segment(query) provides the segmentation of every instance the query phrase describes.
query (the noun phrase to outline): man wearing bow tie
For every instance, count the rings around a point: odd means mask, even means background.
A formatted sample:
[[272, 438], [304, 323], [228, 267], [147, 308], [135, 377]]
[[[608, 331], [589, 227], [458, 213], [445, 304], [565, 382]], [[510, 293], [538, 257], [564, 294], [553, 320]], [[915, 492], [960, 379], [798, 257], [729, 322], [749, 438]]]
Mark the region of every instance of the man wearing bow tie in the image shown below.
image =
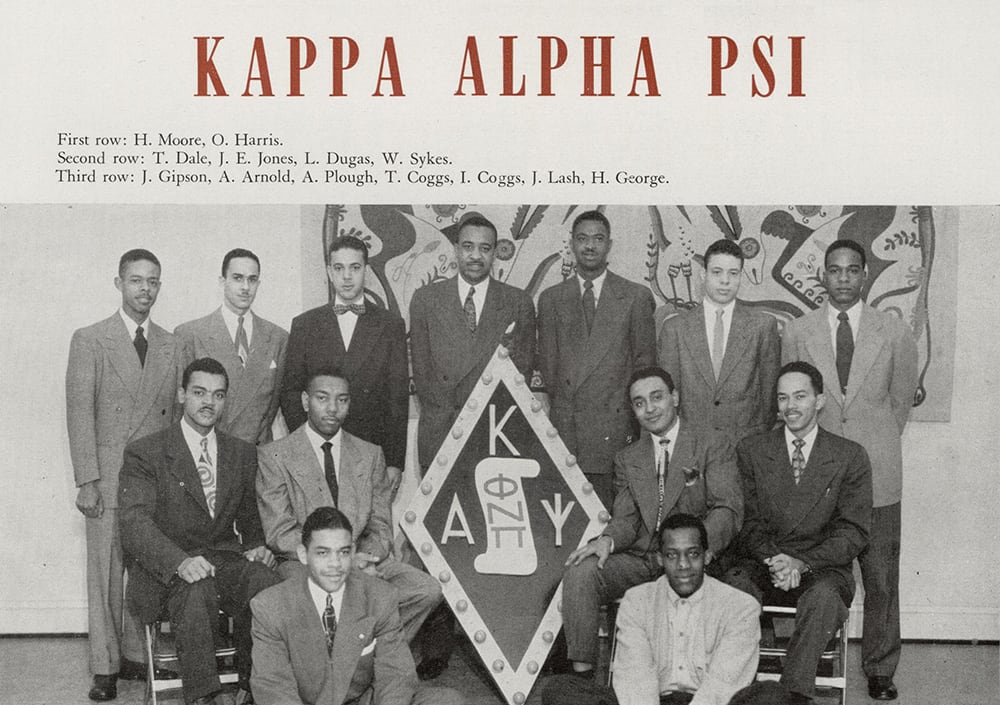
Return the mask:
[[181, 368], [196, 358], [211, 357], [221, 362], [226, 369], [230, 382], [226, 403], [218, 423], [219, 430], [251, 443], [260, 444], [269, 442], [272, 437], [272, 426], [278, 407], [278, 393], [288, 335], [285, 330], [259, 316], [251, 310], [260, 284], [260, 260], [251, 250], [236, 248], [224, 255], [220, 280], [223, 292], [223, 305], [213, 313], [178, 326], [174, 332], [182, 346]]
[[361, 439], [382, 447], [393, 489], [397, 488], [405, 465], [409, 397], [405, 325], [401, 317], [365, 300], [364, 296], [368, 249], [363, 241], [353, 236], [341, 236], [330, 245], [327, 274], [335, 292], [334, 301], [301, 314], [292, 320], [281, 393], [281, 408], [290, 433], [307, 421], [301, 398], [308, 380], [317, 371], [336, 368], [346, 375], [351, 391], [351, 412], [343, 428]]

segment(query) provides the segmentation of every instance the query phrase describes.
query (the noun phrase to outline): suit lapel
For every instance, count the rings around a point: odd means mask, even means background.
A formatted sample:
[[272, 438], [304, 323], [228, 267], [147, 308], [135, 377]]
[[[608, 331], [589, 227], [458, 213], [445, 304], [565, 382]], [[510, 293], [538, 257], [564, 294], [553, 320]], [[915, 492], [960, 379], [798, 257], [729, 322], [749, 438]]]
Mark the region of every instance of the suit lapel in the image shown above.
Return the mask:
[[[354, 378], [358, 369], [362, 367], [370, 358], [371, 352], [375, 343], [379, 338], [382, 327], [381, 317], [371, 311], [373, 304], [367, 301], [366, 306], [369, 310], [365, 314], [358, 317], [349, 347], [346, 351], [343, 370], [349, 378]], [[341, 346], [343, 346], [343, 337], [340, 331], [338, 322], [336, 327]]]
[[820, 309], [820, 315], [813, 317], [811, 333], [807, 336], [805, 344], [810, 356], [814, 361], [824, 380], [824, 392], [828, 400], [833, 400], [842, 407], [844, 406], [844, 399], [839, 387], [835, 358], [828, 321], [828, 303]]
[[[789, 496], [788, 508], [789, 530], [803, 521], [815, 505], [821, 500], [837, 470], [837, 459], [831, 451], [823, 431], [819, 430], [807, 464], [798, 485], [791, 482], [793, 491]], [[791, 470], [786, 474], [791, 475]]]
[[474, 335], [469, 329], [458, 291], [458, 275], [447, 282], [436, 291], [437, 299], [433, 308], [433, 315], [440, 322], [435, 328], [435, 334], [447, 337], [447, 341], [443, 341], [442, 349], [447, 349], [449, 359], [455, 363], [454, 379], [456, 383], [463, 378], [476, 362]]
[[733, 309], [729, 335], [725, 347], [725, 351], [718, 381], [716, 386], [721, 387], [743, 357], [749, 340], [749, 317], [744, 307], [737, 302]]
[[233, 461], [235, 450], [229, 437], [221, 434], [216, 431], [217, 443], [217, 453], [215, 469], [216, 481], [216, 506], [215, 517], [223, 515], [227, 503], [232, 500], [238, 501], [242, 498], [233, 495], [233, 489], [238, 484], [236, 475], [238, 471]]
[[[651, 435], [644, 432], [637, 443], [636, 451], [632, 456], [628, 472], [630, 476], [629, 484], [632, 488], [633, 494], [638, 504], [642, 520], [650, 534], [654, 533], [659, 499], [658, 480], [656, 470], [654, 441]], [[671, 506], [666, 500], [666, 488], [665, 490], [665, 503], [667, 507]]]
[[167, 332], [155, 324], [149, 323], [148, 346], [145, 363], [142, 368], [138, 396], [139, 405], [136, 409], [135, 418], [144, 420], [147, 415], [154, 405], [158, 397], [157, 393], [166, 380], [173, 377], [175, 370], [176, 362], [174, 358], [174, 342]]
[[[174, 424], [171, 429], [167, 451], [170, 471], [179, 481], [186, 491], [202, 509], [207, 515], [209, 514], [207, 502], [196, 467], [196, 461], [192, 456], [180, 426], [181, 421]], [[221, 455], [221, 450], [217, 455]]]
[[848, 380], [848, 385], [844, 401], [845, 408], [850, 404], [861, 388], [869, 371], [876, 359], [883, 345], [882, 324], [875, 310], [865, 304], [863, 308]]
[[[365, 471], [362, 465], [362, 458], [358, 450], [353, 436], [342, 430], [340, 466], [338, 474], [339, 488], [339, 507], [351, 508], [359, 506], [360, 482], [359, 476]], [[350, 517], [353, 522], [355, 517]]]
[[241, 369], [238, 357], [235, 352], [235, 348], [231, 347], [236, 358], [235, 365], [242, 382], [236, 388], [236, 398], [233, 403], [228, 416], [233, 419], [239, 416], [253, 399], [257, 390], [269, 376], [270, 366], [273, 361], [272, 329], [268, 326], [255, 314], [251, 314], [253, 318], [253, 332], [246, 366]]
[[609, 271], [603, 285], [590, 335], [586, 342], [578, 373], [575, 378], [577, 388], [594, 371], [612, 343], [618, 344], [622, 328], [620, 324], [627, 314], [628, 304], [625, 294], [619, 285], [619, 278]]
[[510, 310], [509, 299], [506, 292], [497, 280], [492, 280], [487, 290], [484, 307], [474, 338], [477, 351], [476, 357], [480, 359], [483, 354], [492, 354], [503, 335], [507, 327], [515, 317]]
[[302, 489], [305, 496], [321, 499], [320, 504], [332, 505], [332, 496], [325, 479], [325, 470], [321, 465], [311, 444], [304, 424], [290, 435], [294, 443], [291, 449], [291, 457], [287, 465], [289, 473]]
[[[230, 375], [229, 390], [227, 394], [225, 415], [229, 419], [233, 419], [239, 416], [249, 397], [245, 392], [243, 383], [246, 376], [243, 366], [236, 351], [234, 343], [228, 328], [225, 323], [220, 307], [210, 315], [206, 332], [206, 347], [216, 359], [223, 363]], [[254, 326], [254, 337], [257, 337], [257, 327]]]
[[773, 498], [781, 498], [780, 503], [775, 503], [774, 509], [787, 517], [791, 516], [793, 512], [794, 495], [798, 489], [794, 481], [783, 428], [770, 432], [763, 441], [766, 455], [766, 464], [767, 472], [765, 481], [767, 488], [765, 496]]
[[685, 468], [693, 468], [695, 464], [694, 454], [696, 449], [693, 434], [689, 433], [681, 421], [678, 434], [674, 448], [667, 448], [670, 452], [664, 494], [664, 504], [665, 512], [676, 505], [685, 486]]
[[682, 319], [685, 329], [684, 341], [691, 353], [690, 358], [704, 379], [707, 386], [714, 390], [716, 386], [716, 382], [714, 373], [704, 320], [704, 310], [700, 306]]
[[128, 330], [117, 311], [112, 317], [106, 320], [103, 343], [112, 366], [121, 379], [125, 388], [134, 399], [138, 397], [143, 370], [138, 358], [133, 341], [129, 339]]
[[335, 638], [331, 666], [334, 672], [343, 675], [335, 680], [333, 703], [342, 703], [348, 692], [363, 649], [371, 641], [373, 634], [374, 619], [365, 614], [364, 586], [362, 580], [351, 574], [347, 579]]

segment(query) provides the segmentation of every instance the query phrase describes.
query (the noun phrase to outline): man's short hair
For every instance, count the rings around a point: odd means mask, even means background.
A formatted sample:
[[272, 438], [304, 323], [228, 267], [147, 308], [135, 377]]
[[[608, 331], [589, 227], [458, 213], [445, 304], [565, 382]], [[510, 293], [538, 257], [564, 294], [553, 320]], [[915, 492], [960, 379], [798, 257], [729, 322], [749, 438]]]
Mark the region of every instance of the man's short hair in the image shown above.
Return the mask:
[[776, 681], [757, 681], [736, 692], [730, 701], [728, 705], [791, 705], [792, 701], [790, 692], [786, 686]]
[[862, 268], [865, 268], [867, 259], [865, 250], [862, 245], [855, 241], [847, 239], [838, 239], [829, 245], [826, 250], [824, 256], [824, 268], [832, 252], [839, 249], [849, 249], [859, 254], [861, 260]]
[[659, 532], [660, 545], [664, 546], [664, 536], [666, 531], [687, 528], [698, 530], [701, 548], [707, 551], [709, 547], [707, 530], [702, 520], [696, 516], [684, 513], [679, 513], [668, 516], [661, 525]]
[[498, 232], [496, 227], [490, 220], [478, 213], [471, 213], [461, 218], [456, 229], [456, 242], [460, 241], [458, 237], [464, 228], [468, 226], [483, 227], [487, 228], [492, 231], [494, 238], [494, 246], [498, 238]]
[[822, 375], [816, 367], [809, 363], [804, 361], [794, 361], [786, 364], [780, 368], [777, 378], [778, 380], [786, 374], [795, 372], [804, 374], [808, 376], [815, 395], [823, 393], [823, 380]]
[[322, 530], [346, 530], [348, 534], [353, 536], [353, 528], [348, 518], [337, 508], [329, 506], [324, 506], [316, 509], [308, 516], [303, 525], [302, 532], [302, 545], [308, 549], [313, 533]]
[[723, 238], [715, 241], [709, 245], [704, 254], [704, 266], [707, 271], [710, 259], [714, 255], [729, 255], [738, 259], [742, 268], [745, 261], [745, 256], [741, 247], [733, 240], [727, 238]]
[[156, 256], [148, 250], [140, 248], [127, 250], [120, 258], [118, 268], [118, 276], [123, 277], [127, 266], [133, 262], [144, 261], [148, 261], [153, 263], [159, 268], [161, 267], [160, 262]]
[[368, 265], [368, 258], [369, 254], [367, 244], [361, 239], [355, 236], [349, 235], [345, 235], [334, 238], [329, 247], [328, 254], [332, 257], [333, 253], [345, 249], [350, 249], [362, 252], [364, 264]]
[[224, 278], [227, 275], [228, 267], [232, 259], [237, 258], [248, 258], [253, 260], [257, 265], [260, 270], [260, 261], [257, 255], [248, 249], [240, 248], [235, 248], [226, 253], [223, 259], [221, 273]]
[[611, 229], [609, 220], [604, 214], [597, 210], [590, 210], [577, 215], [574, 219], [571, 228], [571, 234], [580, 223], [586, 221], [593, 221], [602, 223], [610, 237]]
[[625, 392], [627, 397], [631, 399], [630, 391], [633, 384], [643, 379], [654, 377], [661, 379], [666, 385], [668, 389], [671, 393], [675, 391], [674, 381], [669, 373], [661, 367], [655, 366], [648, 366], [637, 370], [631, 375], [626, 386]]
[[224, 377], [226, 384], [226, 388], [228, 391], [229, 378], [224, 366], [220, 362], [213, 358], [209, 357], [203, 357], [192, 361], [184, 370], [182, 376], [182, 387], [186, 391], [191, 377], [194, 372], [201, 372]]
[[350, 389], [350, 380], [340, 367], [332, 366], [328, 366], [319, 368], [309, 373], [306, 379], [304, 389], [307, 393], [313, 381], [319, 377], [329, 377], [338, 378], [344, 380]]

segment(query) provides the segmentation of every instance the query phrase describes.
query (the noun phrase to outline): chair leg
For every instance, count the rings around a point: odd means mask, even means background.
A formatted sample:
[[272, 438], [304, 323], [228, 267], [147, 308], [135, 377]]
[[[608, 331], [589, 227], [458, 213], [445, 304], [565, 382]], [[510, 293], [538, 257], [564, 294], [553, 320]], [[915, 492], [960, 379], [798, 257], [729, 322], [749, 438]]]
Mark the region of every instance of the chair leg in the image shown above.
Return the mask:
[[156, 698], [156, 692], [154, 687], [155, 673], [155, 666], [153, 658], [153, 625], [145, 624], [144, 627], [147, 664], [147, 676], [144, 699], [143, 701], [144, 705], [149, 705], [151, 701], [153, 705], [157, 705]]

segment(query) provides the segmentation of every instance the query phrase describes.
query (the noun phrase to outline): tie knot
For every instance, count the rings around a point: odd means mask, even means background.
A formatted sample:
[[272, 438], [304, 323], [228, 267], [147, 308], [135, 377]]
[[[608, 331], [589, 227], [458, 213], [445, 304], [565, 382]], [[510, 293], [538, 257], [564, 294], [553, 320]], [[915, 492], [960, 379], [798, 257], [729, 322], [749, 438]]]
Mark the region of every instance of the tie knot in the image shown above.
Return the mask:
[[801, 449], [805, 444], [805, 440], [801, 439], [794, 439], [793, 444], [797, 450], [801, 450]]
[[837, 317], [840, 322], [847, 322], [849, 321], [849, 317], [847, 313], [843, 311], [839, 313]]
[[723, 318], [725, 311], [721, 308], [717, 308], [716, 311], [716, 319], [720, 320]]
[[669, 439], [664, 438], [660, 438], [662, 439], [659, 439], [659, 444], [662, 448], [666, 449], [670, 442]]
[[207, 451], [208, 447], [208, 438], [206, 437], [202, 437], [200, 442], [203, 451]]
[[136, 337], [143, 337], [143, 326], [139, 325], [136, 330]]
[[593, 289], [593, 282], [589, 280], [585, 280], [583, 285], [585, 290], [589, 290], [588, 291]]
[[326, 598], [326, 607], [327, 609], [331, 609], [333, 608], [333, 604], [332, 593], [327, 593]]
[[239, 315], [238, 317], [238, 321], [240, 325], [243, 325], [245, 316], [243, 315]]
[[472, 297], [475, 295], [475, 287], [473, 286], [469, 288], [469, 292], [468, 293], [467, 298]]
[[321, 444], [321, 449], [325, 452], [329, 451], [332, 447], [332, 443], [330, 441], [326, 441]]

